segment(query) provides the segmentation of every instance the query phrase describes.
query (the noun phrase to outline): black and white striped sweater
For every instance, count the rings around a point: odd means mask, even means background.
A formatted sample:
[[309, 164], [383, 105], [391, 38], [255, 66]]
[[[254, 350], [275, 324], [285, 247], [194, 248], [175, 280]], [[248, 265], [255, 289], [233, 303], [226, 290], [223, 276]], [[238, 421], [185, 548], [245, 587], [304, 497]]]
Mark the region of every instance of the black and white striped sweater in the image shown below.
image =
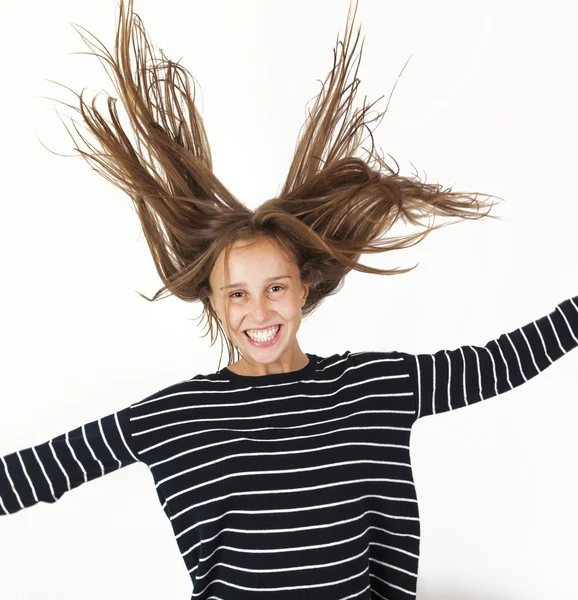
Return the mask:
[[501, 394], [531, 379], [578, 345], [578, 299], [577, 295], [558, 304], [553, 312], [485, 344], [416, 355], [400, 352], [348, 352], [323, 358], [309, 353], [309, 363], [299, 371], [262, 376], [240, 376], [226, 368], [171, 385], [123, 409], [30, 448], [0, 457], [0, 514], [11, 514], [40, 502], [54, 503], [72, 488], [138, 461], [150, 468], [162, 508], [171, 523], [179, 549], [192, 580], [192, 600], [303, 599], [329, 600], [370, 599], [406, 600], [416, 595], [420, 536], [418, 504], [412, 474], [409, 445], [411, 428], [418, 418], [455, 409]]

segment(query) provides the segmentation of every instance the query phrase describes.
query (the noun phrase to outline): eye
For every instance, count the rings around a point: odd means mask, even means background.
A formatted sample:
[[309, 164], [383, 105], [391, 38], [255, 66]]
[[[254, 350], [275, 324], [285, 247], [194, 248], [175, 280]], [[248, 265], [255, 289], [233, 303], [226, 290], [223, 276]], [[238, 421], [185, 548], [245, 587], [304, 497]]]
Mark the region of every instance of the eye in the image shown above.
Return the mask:
[[[239, 296], [235, 296], [235, 294], [243, 294], [243, 292], [238, 291], [236, 292], [231, 293], [229, 297], [234, 298], [232, 297], [239, 298]], [[274, 285], [269, 289], [276, 288], [280, 288], [281, 290], [285, 289], [284, 286], [280, 285]]]

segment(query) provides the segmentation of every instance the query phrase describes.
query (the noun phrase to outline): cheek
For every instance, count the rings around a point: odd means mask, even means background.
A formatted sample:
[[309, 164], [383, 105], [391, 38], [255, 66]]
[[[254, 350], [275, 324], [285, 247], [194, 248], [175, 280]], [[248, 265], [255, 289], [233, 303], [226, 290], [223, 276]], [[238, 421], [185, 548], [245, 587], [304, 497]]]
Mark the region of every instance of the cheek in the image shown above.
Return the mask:
[[299, 298], [288, 298], [279, 308], [279, 313], [283, 316], [288, 320], [292, 320], [293, 321], [301, 319], [302, 314], [301, 310], [301, 303]]
[[237, 330], [241, 325], [242, 319], [243, 321], [244, 312], [241, 307], [233, 305], [229, 305], [229, 321], [233, 330]]

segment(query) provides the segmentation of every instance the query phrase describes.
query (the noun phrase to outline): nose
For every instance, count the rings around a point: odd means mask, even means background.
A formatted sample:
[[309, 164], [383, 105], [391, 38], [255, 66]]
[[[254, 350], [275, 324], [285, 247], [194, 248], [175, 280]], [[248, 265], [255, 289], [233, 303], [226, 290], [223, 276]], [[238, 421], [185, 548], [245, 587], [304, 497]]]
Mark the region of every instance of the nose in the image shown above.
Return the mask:
[[257, 327], [261, 323], [266, 323], [270, 320], [270, 316], [271, 312], [268, 306], [268, 302], [267, 298], [254, 298], [251, 302], [251, 306], [250, 313], [252, 317], [252, 321]]

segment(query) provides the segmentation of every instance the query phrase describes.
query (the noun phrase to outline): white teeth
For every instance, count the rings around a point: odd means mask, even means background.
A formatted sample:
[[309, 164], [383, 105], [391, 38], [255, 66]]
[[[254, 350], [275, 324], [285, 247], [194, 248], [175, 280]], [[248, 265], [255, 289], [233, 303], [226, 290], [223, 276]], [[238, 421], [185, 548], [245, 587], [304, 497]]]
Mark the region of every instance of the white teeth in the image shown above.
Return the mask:
[[280, 324], [278, 326], [262, 331], [247, 330], [247, 335], [256, 341], [263, 342], [269, 341], [274, 338], [280, 328]]

